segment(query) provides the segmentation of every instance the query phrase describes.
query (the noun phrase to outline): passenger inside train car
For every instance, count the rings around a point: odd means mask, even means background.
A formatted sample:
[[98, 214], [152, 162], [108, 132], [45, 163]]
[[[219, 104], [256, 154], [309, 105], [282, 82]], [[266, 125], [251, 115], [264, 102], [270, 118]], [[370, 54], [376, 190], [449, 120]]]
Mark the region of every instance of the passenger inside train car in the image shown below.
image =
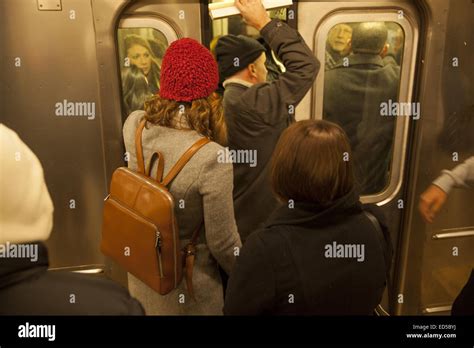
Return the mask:
[[388, 31], [387, 46], [387, 50], [384, 59], [385, 62], [389, 61], [393, 58], [394, 62], [399, 66], [401, 65], [403, 51], [404, 41], [404, 36], [403, 30], [400, 25], [392, 22], [387, 22], [386, 24]]
[[[146, 77], [150, 93], [155, 94], [159, 91], [160, 85], [160, 80], [161, 66], [160, 59], [156, 56], [154, 52], [158, 52], [162, 53], [162, 48], [167, 45], [165, 37], [158, 41], [154, 38], [159, 34], [154, 34], [153, 31], [148, 31], [144, 32], [151, 38], [145, 40], [144, 36], [146, 36], [139, 31], [140, 35], [133, 33], [129, 34], [129, 30], [122, 31], [118, 34], [123, 38], [118, 40], [122, 47], [122, 53], [120, 61], [122, 69], [133, 65], [141, 69], [143, 73]], [[154, 51], [149, 42], [153, 42]]]
[[325, 65], [325, 69], [329, 70], [335, 67], [344, 57], [348, 56], [351, 52], [351, 41], [352, 37], [353, 27], [351, 23], [340, 23], [333, 27], [329, 32], [326, 46]]
[[385, 225], [382, 229], [374, 216], [369, 212], [365, 211], [359, 201], [358, 191], [354, 184], [352, 155], [348, 139], [344, 131], [338, 125], [325, 121], [307, 120], [295, 123], [283, 132], [274, 151], [271, 167], [272, 188], [282, 204], [266, 222], [264, 227], [248, 237], [229, 279], [224, 311], [228, 315], [371, 315], [381, 299], [392, 256], [390, 237]]
[[[382, 191], [389, 181], [392, 149], [394, 134], [395, 118], [382, 113], [384, 105], [391, 110], [391, 104], [398, 99], [398, 94], [400, 75], [400, 67], [395, 63], [391, 64], [384, 61], [388, 50], [388, 32], [387, 25], [383, 22], [365, 22], [355, 24], [349, 44], [352, 54], [344, 58], [330, 70], [325, 72], [323, 113], [325, 119], [339, 124], [347, 133], [354, 153], [355, 169], [356, 177], [363, 194], [374, 194]], [[328, 42], [332, 39], [329, 35]]]
[[0, 159], [1, 163], [0, 182], [0, 315], [143, 315], [144, 311], [140, 303], [129, 295], [128, 291], [111, 280], [84, 274], [78, 274], [62, 271], [48, 271], [49, 261], [48, 250], [44, 243], [50, 236], [53, 225], [53, 204], [44, 178], [42, 165], [37, 157], [15, 132], [0, 123]]
[[144, 110], [144, 103], [153, 96], [149, 89], [147, 79], [142, 70], [133, 64], [131, 66], [122, 68], [121, 76], [124, 110], [124, 121], [131, 112], [138, 110]]

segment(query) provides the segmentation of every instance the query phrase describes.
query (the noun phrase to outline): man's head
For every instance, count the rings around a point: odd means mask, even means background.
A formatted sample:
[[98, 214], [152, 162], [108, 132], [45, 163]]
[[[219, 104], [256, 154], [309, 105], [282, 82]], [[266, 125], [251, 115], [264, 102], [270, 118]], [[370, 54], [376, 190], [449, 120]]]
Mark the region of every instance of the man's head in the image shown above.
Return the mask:
[[345, 23], [341, 23], [334, 26], [330, 31], [328, 35], [328, 43], [332, 50], [339, 53], [339, 54], [344, 55], [348, 54], [350, 49], [350, 43], [352, 36], [353, 30], [351, 26]]
[[266, 60], [266, 56], [263, 51], [258, 58], [253, 62], [248, 65], [243, 69], [236, 73], [234, 76], [254, 84], [265, 82], [267, 78], [268, 71], [265, 64]]
[[355, 26], [352, 36], [352, 49], [355, 54], [368, 54], [377, 55], [381, 54], [385, 47], [388, 35], [388, 31], [386, 26], [384, 22], [365, 22], [359, 24]]
[[265, 82], [267, 77], [267, 70], [265, 66], [266, 57], [265, 53], [265, 49], [257, 40], [241, 35], [227, 35], [220, 38], [217, 43], [215, 51], [220, 73], [220, 80], [223, 81], [231, 77], [237, 77], [253, 84]]

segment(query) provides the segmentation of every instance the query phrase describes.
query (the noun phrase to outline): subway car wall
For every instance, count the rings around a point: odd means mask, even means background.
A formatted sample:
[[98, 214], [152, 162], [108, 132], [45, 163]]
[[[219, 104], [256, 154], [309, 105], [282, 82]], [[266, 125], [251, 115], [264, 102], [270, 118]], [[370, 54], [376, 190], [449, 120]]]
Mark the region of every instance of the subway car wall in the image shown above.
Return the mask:
[[[127, 286], [127, 273], [100, 252], [103, 205], [114, 170], [127, 162], [122, 133], [123, 123], [131, 110], [123, 82], [141, 63], [149, 72], [142, 94], [142, 103], [159, 89], [159, 71], [165, 50], [175, 40], [188, 36], [213, 49], [214, 39], [227, 34], [241, 34], [255, 38], [259, 35], [236, 16], [212, 21], [209, 16], [208, 4], [197, 0], [49, 0], [1, 0], [0, 5], [0, 107], [1, 123], [14, 130], [40, 159], [54, 207], [53, 232], [46, 244], [49, 251], [51, 272], [87, 272], [110, 278]], [[377, 204], [387, 218], [394, 254], [389, 284], [378, 310], [378, 315], [449, 315], [454, 300], [468, 279], [474, 264], [474, 241], [473, 188], [454, 189], [433, 224], [425, 223], [418, 209], [420, 196], [445, 169], [451, 170], [474, 154], [474, 110], [473, 99], [474, 61], [473, 38], [474, 6], [471, 0], [376, 0], [354, 1], [297, 1], [289, 8], [270, 11], [270, 17], [282, 20], [297, 29], [322, 65], [312, 87], [295, 110], [296, 120], [331, 119], [330, 82], [334, 65], [349, 62], [350, 56], [342, 40], [348, 40], [356, 26], [362, 23], [382, 22], [388, 27], [387, 56], [397, 68], [398, 74], [393, 102], [409, 105], [412, 115], [405, 117], [393, 117], [388, 144], [377, 172], [363, 167], [361, 177], [369, 175], [380, 184], [366, 187], [361, 196], [362, 203]], [[268, 80], [276, 80], [286, 69], [274, 52], [267, 51]], [[134, 38], [144, 44], [131, 50], [129, 41]], [[364, 132], [376, 136], [368, 124]]]

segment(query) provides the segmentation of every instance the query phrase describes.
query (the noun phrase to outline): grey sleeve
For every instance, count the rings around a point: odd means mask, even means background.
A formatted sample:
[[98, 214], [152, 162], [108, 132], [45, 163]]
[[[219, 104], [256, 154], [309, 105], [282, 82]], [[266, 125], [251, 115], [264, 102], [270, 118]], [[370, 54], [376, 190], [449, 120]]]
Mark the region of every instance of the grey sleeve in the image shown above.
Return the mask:
[[435, 185], [439, 187], [444, 191], [449, 194], [449, 193], [453, 187], [474, 187], [474, 156], [472, 156], [463, 163], [457, 166], [451, 171], [447, 170], [442, 170], [442, 175], [437, 178], [433, 183]]
[[136, 169], [137, 165], [135, 144], [135, 134], [141, 119], [145, 115], [145, 111], [138, 110], [131, 113], [127, 118], [124, 124], [123, 129], [123, 137], [126, 150], [128, 152], [128, 156], [127, 166], [132, 169]]
[[299, 33], [284, 23], [277, 20], [273, 20], [260, 30], [262, 36], [272, 49], [282, 61], [287, 71], [280, 75], [278, 79], [270, 83], [263, 83], [257, 84], [249, 88], [242, 96], [242, 101], [249, 109], [262, 117], [263, 121], [269, 124], [274, 124], [280, 122], [282, 117], [287, 118], [292, 114], [283, 110], [288, 110], [291, 104], [294, 108], [301, 101], [311, 87], [319, 70], [320, 64], [309, 47], [308, 47]]
[[208, 246], [211, 253], [223, 269], [229, 274], [235, 262], [234, 248], [240, 248], [242, 245], [235, 221], [233, 199], [232, 195], [233, 187], [233, 168], [231, 163], [219, 163], [217, 160], [217, 151], [215, 156], [205, 164], [198, 178], [199, 183], [199, 191], [203, 198], [203, 205], [206, 240]]

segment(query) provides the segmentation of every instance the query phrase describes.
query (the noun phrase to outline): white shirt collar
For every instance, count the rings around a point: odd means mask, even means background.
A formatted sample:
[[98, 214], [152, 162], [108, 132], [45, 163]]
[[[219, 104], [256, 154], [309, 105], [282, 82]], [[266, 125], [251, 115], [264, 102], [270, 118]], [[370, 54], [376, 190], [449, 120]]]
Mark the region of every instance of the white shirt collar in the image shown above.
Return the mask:
[[239, 78], [237, 78], [233, 77], [235, 78], [230, 78], [226, 79], [223, 83], [224, 88], [230, 83], [235, 83], [243, 85], [247, 87], [252, 87], [253, 85], [253, 84], [249, 82]]

